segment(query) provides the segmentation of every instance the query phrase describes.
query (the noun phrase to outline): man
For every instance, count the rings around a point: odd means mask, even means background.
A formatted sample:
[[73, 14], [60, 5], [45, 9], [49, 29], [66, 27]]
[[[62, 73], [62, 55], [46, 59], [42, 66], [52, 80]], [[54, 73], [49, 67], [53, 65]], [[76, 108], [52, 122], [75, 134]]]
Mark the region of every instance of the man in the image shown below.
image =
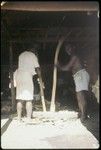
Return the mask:
[[39, 77], [40, 78], [41, 78], [41, 74], [39, 65], [37, 57], [34, 53], [35, 53], [35, 49], [30, 50], [26, 51], [25, 51], [20, 54], [18, 61], [18, 68], [14, 73], [14, 85], [16, 88], [16, 94], [17, 104], [17, 108], [18, 120], [21, 121], [21, 117], [22, 113], [23, 102], [26, 102], [27, 121], [29, 122], [31, 121], [32, 109], [32, 103], [34, 92], [33, 76], [37, 73]]
[[86, 98], [89, 85], [89, 82], [90, 78], [88, 72], [84, 69], [84, 65], [83, 65], [78, 57], [75, 53], [75, 48], [70, 45], [66, 45], [65, 48], [66, 53], [70, 56], [70, 59], [67, 65], [63, 66], [60, 66], [59, 62], [57, 66], [62, 70], [66, 71], [70, 71], [72, 72], [75, 85], [76, 92], [78, 104], [79, 110], [80, 111], [78, 115], [78, 118], [79, 116], [82, 122], [86, 119], [87, 119], [87, 103]]

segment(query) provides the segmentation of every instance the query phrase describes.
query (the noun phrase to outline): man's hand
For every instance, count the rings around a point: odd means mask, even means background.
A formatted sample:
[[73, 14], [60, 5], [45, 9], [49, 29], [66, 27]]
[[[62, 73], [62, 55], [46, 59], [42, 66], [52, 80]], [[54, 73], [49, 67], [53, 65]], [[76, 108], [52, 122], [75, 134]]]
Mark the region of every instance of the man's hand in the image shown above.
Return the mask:
[[35, 70], [39, 77], [40, 75], [41, 77], [41, 72], [39, 67], [37, 68], [35, 68]]
[[43, 81], [42, 84], [43, 89], [45, 89], [45, 86]]
[[58, 62], [53, 65], [56, 67], [60, 66], [59, 65], [59, 62], [57, 61]]
[[58, 60], [56, 65], [55, 63], [55, 67], [56, 67], [61, 70], [62, 68], [60, 64], [59, 65], [59, 61]]
[[[45, 86], [43, 81], [42, 80], [42, 86], [44, 90], [45, 88]], [[40, 81], [39, 77], [37, 80], [39, 84], [41, 84]]]
[[11, 83], [9, 83], [9, 88], [11, 88]]

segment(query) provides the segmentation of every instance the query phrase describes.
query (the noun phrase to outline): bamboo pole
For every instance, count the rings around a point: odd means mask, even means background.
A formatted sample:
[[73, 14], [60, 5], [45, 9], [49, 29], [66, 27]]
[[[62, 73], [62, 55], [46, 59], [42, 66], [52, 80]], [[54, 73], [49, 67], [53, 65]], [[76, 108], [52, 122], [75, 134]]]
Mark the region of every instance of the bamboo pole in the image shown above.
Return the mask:
[[43, 86], [42, 80], [39, 76], [39, 81], [40, 89], [41, 99], [42, 103], [43, 111], [46, 112], [46, 107], [45, 103], [44, 92], [43, 88], [42, 84]]
[[52, 93], [51, 102], [50, 111], [54, 112], [55, 110], [55, 95], [56, 91], [57, 77], [57, 69], [56, 64], [57, 66], [58, 55], [61, 47], [63, 43], [65, 38], [63, 36], [59, 41], [57, 46], [55, 56], [54, 63], [54, 67], [53, 78], [53, 82]]

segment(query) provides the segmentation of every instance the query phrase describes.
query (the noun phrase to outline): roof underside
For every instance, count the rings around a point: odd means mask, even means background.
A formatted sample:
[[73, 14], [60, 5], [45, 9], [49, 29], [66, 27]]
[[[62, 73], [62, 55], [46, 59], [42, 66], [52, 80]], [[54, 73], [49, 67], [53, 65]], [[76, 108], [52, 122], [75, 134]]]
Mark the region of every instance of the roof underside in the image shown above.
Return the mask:
[[60, 2], [51, 3], [49, 2], [45, 3], [39, 2], [41, 3], [35, 2], [7, 2], [1, 7], [2, 25], [2, 30], [3, 36], [7, 36], [9, 41], [9, 34], [10, 36], [10, 41], [17, 43], [26, 43], [37, 42], [44, 45], [49, 44], [54, 44], [58, 41], [61, 36], [63, 36], [67, 35], [67, 37], [66, 41], [73, 43], [74, 43], [80, 47], [80, 48], [89, 49], [98, 47], [99, 43], [99, 28], [98, 7], [98, 3], [77, 3], [64, 2], [58, 3]]

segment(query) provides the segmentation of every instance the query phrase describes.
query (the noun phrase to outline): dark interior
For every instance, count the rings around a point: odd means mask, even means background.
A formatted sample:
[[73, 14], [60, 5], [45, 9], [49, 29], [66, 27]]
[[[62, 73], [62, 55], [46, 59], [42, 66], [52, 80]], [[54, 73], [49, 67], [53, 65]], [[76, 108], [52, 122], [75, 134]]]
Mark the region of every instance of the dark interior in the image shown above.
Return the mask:
[[[76, 48], [77, 52], [86, 65], [86, 67], [91, 76], [91, 84], [94, 84], [98, 76], [99, 68], [99, 20], [97, 16], [97, 11], [87, 11], [55, 12], [38, 12], [7, 10], [2, 10], [1, 13], [1, 47], [1, 66], [9, 69], [9, 44], [11, 40], [12, 42], [13, 56], [13, 61], [14, 69], [17, 67], [18, 57], [21, 52], [28, 49], [29, 48], [35, 46], [37, 47], [38, 56], [40, 65], [41, 65], [43, 74], [48, 70], [51, 78], [50, 80], [52, 80], [52, 75], [54, 59], [57, 44], [60, 37], [63, 36], [68, 35], [66, 40], [63, 44], [60, 51], [59, 57], [60, 61], [64, 64], [68, 61], [68, 59], [65, 54], [64, 49], [64, 45], [65, 43], [69, 43], [73, 44]], [[65, 72], [64, 72], [59, 73], [64, 75], [62, 76], [67, 76], [64, 74], [70, 74]], [[42, 77], [46, 79], [48, 77], [44, 77], [45, 75]], [[49, 82], [50, 87], [52, 83]], [[9, 77], [8, 76], [7, 73], [5, 76]], [[4, 82], [4, 78], [2, 81]], [[51, 69], [48, 68], [50, 67]]]

